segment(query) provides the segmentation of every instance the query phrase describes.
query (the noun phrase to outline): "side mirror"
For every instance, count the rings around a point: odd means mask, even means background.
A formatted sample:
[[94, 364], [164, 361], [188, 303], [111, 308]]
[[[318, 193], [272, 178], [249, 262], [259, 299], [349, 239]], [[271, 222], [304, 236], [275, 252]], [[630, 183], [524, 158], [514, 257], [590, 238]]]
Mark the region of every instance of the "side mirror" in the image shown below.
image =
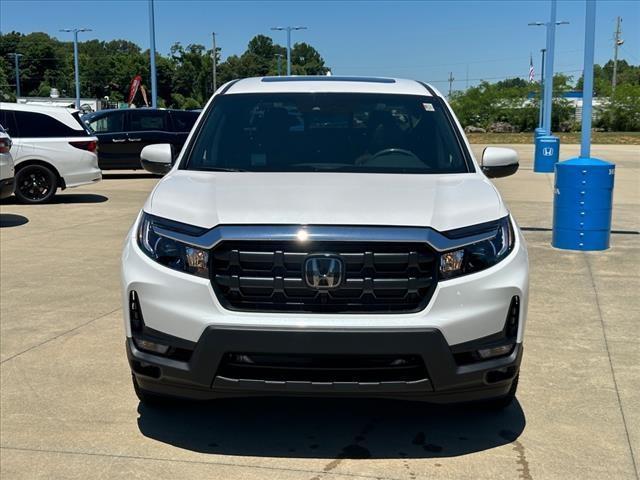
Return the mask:
[[513, 174], [518, 170], [519, 164], [518, 155], [516, 151], [510, 148], [494, 147], [486, 147], [483, 152], [482, 159], [482, 170], [488, 178], [496, 178], [509, 176]]
[[147, 171], [153, 174], [164, 175], [169, 172], [172, 166], [173, 152], [173, 148], [171, 144], [154, 144], [144, 147], [140, 155], [142, 167]]

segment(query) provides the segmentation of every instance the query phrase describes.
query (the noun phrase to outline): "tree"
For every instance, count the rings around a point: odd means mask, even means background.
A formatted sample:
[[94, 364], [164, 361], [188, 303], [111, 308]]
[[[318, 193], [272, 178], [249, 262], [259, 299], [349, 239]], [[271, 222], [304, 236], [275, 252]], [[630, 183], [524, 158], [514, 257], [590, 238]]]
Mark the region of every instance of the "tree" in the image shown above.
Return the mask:
[[[493, 83], [483, 81], [478, 85], [463, 92], [454, 92], [451, 99], [451, 105], [463, 126], [472, 125], [486, 128], [496, 122], [505, 122], [510, 124], [520, 131], [531, 131], [538, 125], [539, 111], [539, 102], [541, 90], [539, 84], [530, 83], [520, 78], [512, 78]], [[563, 123], [569, 122], [575, 112], [567, 100], [557, 97], [553, 101], [552, 130], [558, 130]], [[554, 76], [554, 94], [570, 90], [570, 77], [560, 74]]]
[[325, 75], [329, 70], [325, 65], [324, 60], [316, 49], [306, 43], [302, 42], [295, 44], [291, 52], [292, 68], [292, 73], [299, 75]]
[[615, 98], [611, 98], [607, 99], [602, 107], [597, 111], [595, 123], [596, 126], [612, 131], [640, 131], [640, 85], [629, 84], [617, 85]]
[[[12, 60], [8, 54], [15, 52], [21, 53], [21, 89], [23, 95], [48, 95], [52, 88], [57, 88], [63, 96], [73, 96], [75, 90], [73, 45], [66, 36], [63, 42], [44, 33], [36, 32], [25, 35], [18, 32], [0, 33], [0, 98], [13, 100], [15, 89]], [[125, 40], [102, 41], [94, 39], [79, 42], [80, 94], [84, 97], [102, 98], [106, 96], [115, 101], [121, 101], [127, 99], [130, 82], [137, 75], [142, 76], [142, 84], [150, 91], [149, 50], [143, 51], [135, 43]], [[176, 43], [171, 48], [169, 55], [156, 54], [157, 88], [158, 103], [170, 106], [195, 108], [203, 105], [213, 92], [212, 69], [212, 51], [199, 44], [183, 45]], [[245, 52], [240, 55], [232, 55], [224, 61], [218, 61], [218, 78], [220, 84], [233, 79], [256, 76], [275, 75], [277, 71], [277, 55], [285, 55], [286, 49], [265, 35], [257, 35], [249, 41]], [[299, 43], [292, 48], [293, 73], [301, 75], [326, 74], [327, 69], [319, 52], [309, 44]], [[220, 60], [220, 48], [215, 54]]]

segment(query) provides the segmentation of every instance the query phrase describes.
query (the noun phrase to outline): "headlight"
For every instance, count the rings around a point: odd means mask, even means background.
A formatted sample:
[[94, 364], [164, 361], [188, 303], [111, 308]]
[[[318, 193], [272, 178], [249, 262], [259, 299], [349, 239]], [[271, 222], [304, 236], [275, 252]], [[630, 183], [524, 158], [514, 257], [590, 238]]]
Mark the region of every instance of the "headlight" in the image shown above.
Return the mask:
[[209, 256], [208, 251], [182, 243], [158, 234], [155, 229], [155, 226], [171, 229], [176, 229], [172, 221], [165, 225], [162, 219], [143, 213], [138, 229], [137, 236], [139, 246], [148, 256], [157, 262], [169, 268], [205, 278], [209, 278]]
[[441, 254], [440, 261], [440, 279], [448, 279], [480, 271], [495, 265], [507, 256], [513, 248], [514, 242], [514, 232], [508, 216], [499, 221], [495, 227], [495, 235], [485, 240], [465, 246], [465, 247]]

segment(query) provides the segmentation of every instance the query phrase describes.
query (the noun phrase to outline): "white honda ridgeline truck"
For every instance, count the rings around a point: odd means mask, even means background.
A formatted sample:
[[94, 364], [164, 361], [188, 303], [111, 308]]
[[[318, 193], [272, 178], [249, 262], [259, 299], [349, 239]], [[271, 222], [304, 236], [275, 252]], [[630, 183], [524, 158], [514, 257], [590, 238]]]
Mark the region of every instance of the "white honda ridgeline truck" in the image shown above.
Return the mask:
[[153, 190], [125, 240], [122, 262], [126, 347], [136, 393], [144, 404], [173, 397], [199, 399], [252, 395], [331, 395], [404, 398], [442, 403], [474, 401], [502, 408], [513, 400], [517, 387], [528, 298], [528, 258], [524, 238], [489, 177], [512, 175], [519, 166], [516, 152], [502, 148], [486, 147], [480, 164], [474, 157], [460, 125], [442, 95], [427, 84], [402, 79], [338, 77], [256, 77], [232, 82], [219, 89], [200, 116], [174, 166], [170, 144], [148, 145], [140, 155], [144, 166], [154, 173], [168, 173]]

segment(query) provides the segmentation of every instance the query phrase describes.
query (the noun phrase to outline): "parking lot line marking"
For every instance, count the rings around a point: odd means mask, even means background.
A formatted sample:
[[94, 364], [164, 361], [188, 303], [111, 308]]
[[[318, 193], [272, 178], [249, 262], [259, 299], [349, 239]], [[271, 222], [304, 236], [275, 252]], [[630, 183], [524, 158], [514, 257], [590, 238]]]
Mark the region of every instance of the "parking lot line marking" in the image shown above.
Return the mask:
[[273, 471], [281, 471], [314, 474], [320, 474], [323, 476], [334, 476], [347, 477], [359, 479], [392, 480], [403, 480], [398, 477], [382, 477], [378, 475], [372, 475], [348, 473], [328, 472], [318, 470], [274, 467], [259, 465], [250, 465], [237, 463], [195, 460], [188, 460], [130, 455], [112, 454], [108, 453], [77, 451], [65, 450], [43, 449], [20, 447], [0, 446], [0, 450], [8, 450], [38, 453], [52, 453], [66, 455], [91, 456], [130, 460], [154, 461], [192, 464], [224, 466]]
[[52, 341], [90, 324], [107, 316], [121, 309], [121, 306], [118, 307], [106, 313], [72, 328], [55, 336], [45, 340], [24, 350], [13, 355], [1, 361], [0, 360], [0, 365], [21, 355]]
[[617, 382], [609, 347], [608, 341], [598, 294], [589, 259], [584, 251], [583, 254], [591, 282], [594, 293], [595, 302], [597, 307], [598, 313], [603, 335], [605, 347], [608, 358], [610, 369], [620, 411], [626, 436], [628, 446], [636, 479], [640, 480], [636, 460], [630, 438], [630, 436]]

